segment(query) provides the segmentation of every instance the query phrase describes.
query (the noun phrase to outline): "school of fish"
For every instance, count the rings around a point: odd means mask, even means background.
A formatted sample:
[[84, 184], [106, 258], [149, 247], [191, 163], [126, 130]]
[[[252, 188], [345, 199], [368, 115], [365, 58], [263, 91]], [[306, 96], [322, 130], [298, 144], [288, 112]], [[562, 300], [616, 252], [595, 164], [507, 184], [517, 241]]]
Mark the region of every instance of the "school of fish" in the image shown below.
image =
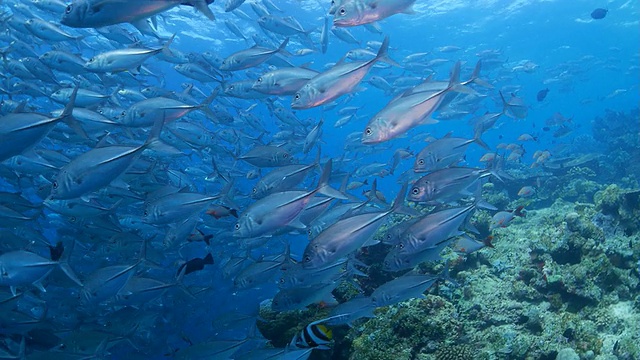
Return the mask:
[[[349, 325], [361, 318], [374, 317], [373, 310], [420, 296], [437, 282], [448, 280], [447, 273], [429, 275], [416, 269], [422, 263], [439, 261], [448, 247], [462, 256], [492, 245], [473, 224], [472, 217], [479, 208], [493, 215], [490, 231], [525, 215], [524, 209], [500, 209], [482, 200], [482, 185], [488, 181], [509, 185], [508, 164], [525, 161], [523, 142], [538, 140], [526, 133], [512, 143], [486, 144], [482, 137], [488, 130], [527, 118], [530, 106], [513, 90], [490, 75], [507, 62], [500, 50], [489, 49], [470, 56], [454, 45], [411, 53], [393, 46], [400, 34], [385, 31], [380, 21], [392, 16], [410, 18], [415, 0], [321, 0], [312, 10], [318, 22], [296, 21], [296, 2], [227, 0], [214, 4], [212, 0], [7, 0], [0, 4], [2, 73], [0, 114], [0, 321], [2, 358], [33, 359], [146, 358], [211, 359], [303, 359], [331, 345], [331, 327]], [[260, 304], [280, 313], [320, 305], [331, 308], [328, 318], [309, 323], [285, 348], [271, 348], [255, 328]], [[223, 52], [187, 46], [181, 31], [163, 32], [177, 18], [198, 20], [231, 39], [240, 50]], [[373, 245], [386, 249], [382, 267], [393, 279], [346, 302], [338, 303], [331, 292], [345, 282], [358, 291], [369, 266], [359, 255]], [[308, 62], [307, 54], [324, 54], [338, 42], [352, 49], [330, 63]], [[559, 114], [546, 122], [557, 138], [573, 130], [572, 121]], [[460, 132], [435, 138], [429, 134], [442, 122], [459, 122]], [[532, 172], [543, 168], [553, 155], [545, 149], [529, 159]], [[469, 166], [465, 158], [470, 146], [483, 153], [480, 167]], [[360, 130], [334, 138], [326, 136], [327, 127], [346, 128], [353, 126]], [[359, 105], [352, 101], [374, 93], [387, 103]], [[396, 189], [389, 193], [377, 184], [392, 177]], [[535, 71], [537, 64], [522, 62], [513, 71]], [[523, 185], [519, 196], [533, 196], [536, 187]], [[538, 93], [537, 102], [545, 101], [549, 88]], [[354, 30], [366, 29], [368, 41]]]

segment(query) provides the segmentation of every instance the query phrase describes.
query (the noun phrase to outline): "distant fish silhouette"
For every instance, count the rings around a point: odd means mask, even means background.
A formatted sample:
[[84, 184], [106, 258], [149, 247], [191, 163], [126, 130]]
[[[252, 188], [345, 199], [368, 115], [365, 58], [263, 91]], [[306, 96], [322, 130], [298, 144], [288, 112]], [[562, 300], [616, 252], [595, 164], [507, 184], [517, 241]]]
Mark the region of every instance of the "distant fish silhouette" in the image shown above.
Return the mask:
[[549, 90], [547, 87], [546, 89], [540, 90], [537, 94], [537, 100], [538, 102], [542, 102], [546, 97], [549, 91]]
[[204, 258], [195, 258], [188, 261], [180, 266], [177, 272], [177, 276], [184, 270], [184, 275], [197, 271], [204, 269], [204, 265], [209, 265], [214, 263], [212, 255], [210, 253]]
[[591, 16], [594, 19], [602, 19], [607, 15], [608, 11], [608, 9], [598, 8], [592, 11]]

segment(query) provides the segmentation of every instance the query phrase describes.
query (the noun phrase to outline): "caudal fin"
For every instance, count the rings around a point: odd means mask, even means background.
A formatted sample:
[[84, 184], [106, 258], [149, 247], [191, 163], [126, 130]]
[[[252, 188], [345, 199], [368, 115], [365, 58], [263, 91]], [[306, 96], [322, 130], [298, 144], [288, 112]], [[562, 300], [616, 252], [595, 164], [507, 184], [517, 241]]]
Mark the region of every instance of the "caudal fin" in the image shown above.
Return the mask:
[[205, 0], [191, 0], [190, 2], [196, 9], [202, 13], [208, 18], [213, 21], [215, 20], [215, 16], [214, 15], [208, 6], [207, 1]]
[[397, 195], [392, 204], [390, 211], [401, 214], [413, 216], [418, 216], [421, 214], [416, 210], [408, 207], [404, 205], [405, 196], [408, 187], [408, 183], [406, 181]]
[[494, 86], [487, 82], [479, 78], [481, 69], [482, 60], [478, 60], [478, 61], [475, 66], [474, 70], [469, 80], [466, 81], [461, 84], [466, 85], [472, 82], [480, 86], [491, 89], [495, 87]]
[[208, 117], [213, 120], [216, 118], [216, 115], [211, 111], [209, 107], [210, 105], [217, 96], [219, 94], [221, 87], [216, 87], [212, 93], [198, 106], [200, 110], [204, 112], [207, 116]]
[[330, 187], [329, 182], [330, 177], [332, 169], [332, 159], [328, 159], [330, 160], [324, 165], [322, 174], [319, 181], [316, 191], [326, 196], [339, 199], [345, 199], [349, 198], [346, 195], [339, 191]]
[[390, 58], [388, 54], [389, 42], [389, 36], [386, 36], [383, 41], [381, 46], [377, 54], [375, 59], [372, 61], [381, 61], [389, 64], [396, 67], [402, 68], [402, 65], [398, 63], [394, 60]]
[[75, 105], [76, 100], [79, 89], [79, 85], [76, 85], [70, 97], [70, 99], [60, 116], [58, 118], [65, 122], [68, 126], [72, 128], [77, 134], [86, 139], [88, 137], [86, 133], [79, 123], [73, 116], [73, 112]]

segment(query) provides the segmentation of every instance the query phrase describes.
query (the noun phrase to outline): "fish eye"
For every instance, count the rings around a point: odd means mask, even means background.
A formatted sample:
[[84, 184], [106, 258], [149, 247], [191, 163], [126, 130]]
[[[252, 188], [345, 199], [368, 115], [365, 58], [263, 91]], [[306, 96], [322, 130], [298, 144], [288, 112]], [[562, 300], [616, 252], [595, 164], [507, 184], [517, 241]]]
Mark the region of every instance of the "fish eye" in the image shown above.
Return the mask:
[[340, 7], [339, 14], [344, 16], [346, 14], [346, 10], [343, 6], [341, 9]]
[[257, 80], [258, 83], [261, 83], [262, 81], [262, 77], [259, 77]]
[[126, 111], [122, 111], [121, 116], [124, 117], [126, 116]]
[[239, 230], [240, 229], [240, 225], [241, 224], [237, 223], [235, 225], [235, 230]]
[[403, 243], [399, 243], [398, 246], [401, 250], [402, 249], [404, 248], [404, 244]]
[[294, 100], [299, 100], [300, 99], [300, 95], [298, 94], [296, 94], [294, 98], [296, 99]]
[[147, 217], [149, 214], [147, 210], [145, 210], [143, 214], [144, 217]]
[[308, 255], [306, 256], [305, 256], [304, 260], [305, 262], [309, 262], [311, 261], [311, 257]]
[[286, 283], [285, 282], [285, 279], [284, 278], [280, 278], [279, 282], [282, 284]]
[[414, 187], [411, 192], [412, 192], [413, 195], [418, 195], [419, 193], [419, 189], [416, 187]]
[[373, 135], [371, 134], [373, 133], [371, 128], [366, 128], [365, 133], [365, 135], [369, 136]]
[[66, 15], [67, 14], [70, 14], [73, 9], [73, 7], [71, 4], [67, 6], [65, 10]]
[[252, 191], [254, 194], [257, 193], [257, 189], [255, 186]]
[[284, 156], [283, 157], [286, 159], [288, 156], [288, 154], [286, 153], [282, 155]]
[[424, 159], [420, 159], [418, 162], [419, 165], [424, 165], [425, 162]]
[[57, 189], [58, 187], [58, 182], [56, 181], [54, 181], [52, 185], [53, 189]]

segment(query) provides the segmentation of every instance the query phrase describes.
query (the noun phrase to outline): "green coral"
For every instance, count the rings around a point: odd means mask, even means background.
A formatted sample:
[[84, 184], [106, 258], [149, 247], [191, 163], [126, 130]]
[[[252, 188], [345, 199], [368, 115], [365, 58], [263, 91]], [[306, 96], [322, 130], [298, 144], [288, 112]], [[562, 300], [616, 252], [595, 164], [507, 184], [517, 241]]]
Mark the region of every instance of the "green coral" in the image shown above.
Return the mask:
[[285, 347], [291, 340], [298, 333], [308, 324], [316, 320], [328, 317], [328, 309], [321, 309], [313, 307], [303, 311], [302, 310], [282, 312], [278, 312], [271, 310], [271, 302], [267, 301], [261, 304], [259, 311], [260, 319], [257, 323], [257, 327], [262, 335], [266, 338], [270, 340], [271, 344], [276, 347]]
[[429, 343], [442, 342], [446, 340], [455, 341], [462, 333], [463, 326], [453, 305], [442, 297], [430, 295], [425, 299], [415, 299], [390, 307], [382, 309], [375, 319], [369, 320], [362, 328], [359, 335], [354, 339], [350, 359], [382, 360], [403, 359], [411, 359], [421, 352], [430, 351]]
[[619, 186], [615, 184], [611, 184], [604, 189], [598, 192], [594, 196], [594, 202], [599, 210], [606, 215], [612, 215], [617, 216], [619, 208], [622, 203], [622, 198], [623, 190]]
[[457, 345], [445, 345], [440, 347], [435, 353], [435, 360], [470, 360], [474, 359], [474, 353], [472, 348], [468, 345]]

